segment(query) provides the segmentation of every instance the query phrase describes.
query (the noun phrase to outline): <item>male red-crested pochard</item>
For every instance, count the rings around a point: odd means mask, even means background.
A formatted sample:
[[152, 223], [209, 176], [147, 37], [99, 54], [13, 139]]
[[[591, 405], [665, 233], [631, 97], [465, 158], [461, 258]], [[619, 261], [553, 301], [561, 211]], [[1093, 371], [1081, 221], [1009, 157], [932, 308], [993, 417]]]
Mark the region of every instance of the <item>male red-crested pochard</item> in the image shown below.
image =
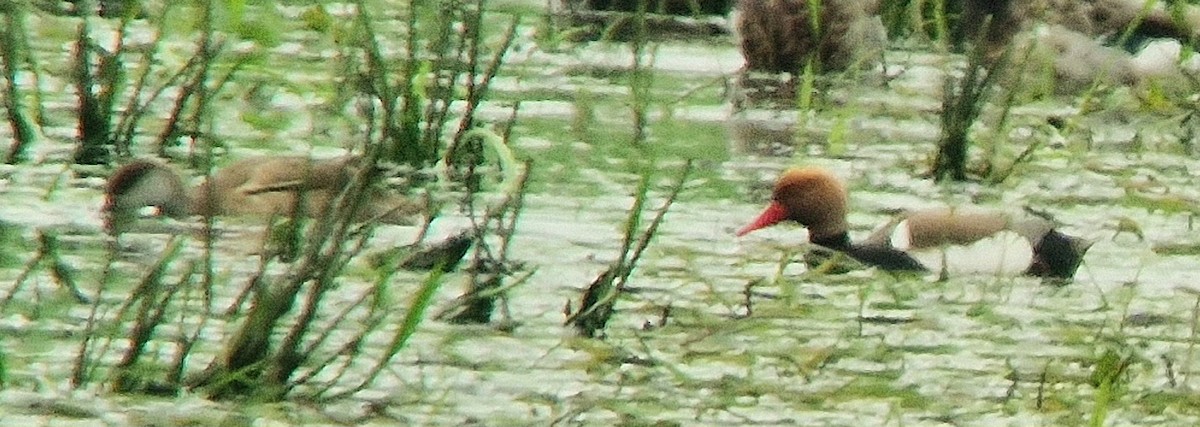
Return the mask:
[[861, 262], [888, 270], [931, 271], [963, 271], [1025, 274], [1034, 276], [1068, 279], [1074, 275], [1091, 242], [1060, 233], [1049, 220], [1031, 215], [1024, 217], [976, 208], [949, 208], [910, 212], [900, 216], [877, 229], [869, 238], [860, 243], [851, 243], [848, 234], [847, 210], [848, 199], [847, 190], [841, 181], [828, 171], [817, 168], [797, 168], [786, 171], [776, 182], [770, 204], [755, 220], [737, 232], [738, 236], [786, 221], [794, 221], [806, 227], [812, 243], [842, 252]]
[[[194, 215], [236, 215], [253, 216], [290, 215], [297, 206], [304, 207], [301, 215], [318, 216], [326, 212], [331, 202], [350, 184], [359, 159], [352, 157], [317, 160], [296, 156], [258, 157], [239, 160], [218, 171], [189, 192], [182, 177], [171, 167], [154, 161], [137, 160], [120, 167], [108, 180], [103, 210], [107, 228], [115, 233], [123, 230], [136, 218], [138, 209], [149, 206], [158, 208], [162, 215], [178, 218]], [[376, 188], [368, 188], [366, 204], [359, 211], [358, 220], [376, 219], [388, 223], [409, 223], [420, 207], [410, 201]], [[304, 203], [298, 204], [296, 198], [302, 194]]]

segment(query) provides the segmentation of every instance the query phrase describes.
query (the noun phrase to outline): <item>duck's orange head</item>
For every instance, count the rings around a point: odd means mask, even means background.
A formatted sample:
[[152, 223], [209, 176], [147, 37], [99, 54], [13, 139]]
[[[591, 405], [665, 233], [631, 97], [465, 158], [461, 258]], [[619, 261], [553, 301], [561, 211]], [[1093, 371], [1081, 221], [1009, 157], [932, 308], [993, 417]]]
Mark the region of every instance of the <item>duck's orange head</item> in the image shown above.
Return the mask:
[[847, 231], [847, 192], [840, 179], [824, 169], [808, 167], [810, 168], [794, 168], [784, 172], [775, 185], [770, 204], [755, 220], [737, 232], [739, 236], [789, 220], [795, 221], [808, 228], [811, 240], [834, 236]]

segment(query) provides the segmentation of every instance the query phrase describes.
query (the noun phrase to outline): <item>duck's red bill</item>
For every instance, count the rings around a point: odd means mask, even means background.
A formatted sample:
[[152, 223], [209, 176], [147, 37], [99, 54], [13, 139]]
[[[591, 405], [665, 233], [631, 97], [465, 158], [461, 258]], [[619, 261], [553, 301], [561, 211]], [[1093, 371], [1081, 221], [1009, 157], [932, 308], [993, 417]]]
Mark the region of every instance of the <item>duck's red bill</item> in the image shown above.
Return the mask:
[[739, 237], [756, 230], [774, 225], [787, 219], [788, 216], [787, 211], [782, 204], [772, 201], [760, 215], [751, 223], [739, 230], [736, 234]]

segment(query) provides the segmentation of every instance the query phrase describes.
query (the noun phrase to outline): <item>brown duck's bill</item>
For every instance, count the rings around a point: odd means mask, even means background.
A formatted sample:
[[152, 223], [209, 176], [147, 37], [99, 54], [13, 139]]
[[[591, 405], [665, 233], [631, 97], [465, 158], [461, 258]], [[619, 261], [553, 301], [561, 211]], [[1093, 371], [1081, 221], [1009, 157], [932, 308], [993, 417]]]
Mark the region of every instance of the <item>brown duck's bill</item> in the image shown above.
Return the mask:
[[780, 223], [788, 218], [788, 213], [782, 204], [773, 200], [754, 221], [736, 232], [736, 236], [740, 237], [753, 231]]

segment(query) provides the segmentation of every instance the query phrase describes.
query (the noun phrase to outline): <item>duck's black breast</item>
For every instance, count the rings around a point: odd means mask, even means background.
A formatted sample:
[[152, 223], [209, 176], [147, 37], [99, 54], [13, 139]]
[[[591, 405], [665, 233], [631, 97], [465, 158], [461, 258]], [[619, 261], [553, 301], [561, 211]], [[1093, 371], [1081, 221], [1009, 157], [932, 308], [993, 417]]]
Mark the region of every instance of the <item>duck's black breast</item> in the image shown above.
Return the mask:
[[874, 245], [851, 245], [845, 252], [853, 258], [861, 262], [881, 268], [885, 270], [898, 271], [925, 271], [927, 268], [908, 254], [891, 247]]
[[843, 252], [856, 260], [865, 264], [878, 267], [885, 270], [896, 271], [924, 271], [928, 269], [907, 253], [886, 245], [870, 243], [866, 244], [851, 244], [847, 233], [843, 233], [830, 238], [813, 240], [812, 243]]

